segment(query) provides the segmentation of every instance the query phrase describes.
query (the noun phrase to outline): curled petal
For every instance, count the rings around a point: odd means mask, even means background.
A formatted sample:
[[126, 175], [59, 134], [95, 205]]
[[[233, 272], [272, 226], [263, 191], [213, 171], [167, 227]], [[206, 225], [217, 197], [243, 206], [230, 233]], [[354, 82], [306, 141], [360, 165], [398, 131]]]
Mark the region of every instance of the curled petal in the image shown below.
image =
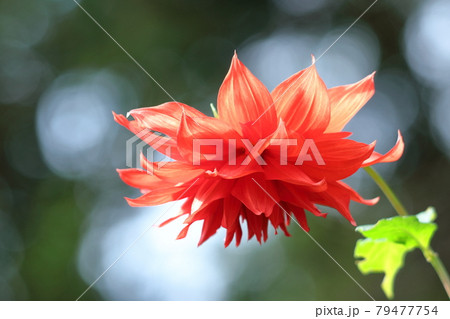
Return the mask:
[[379, 199], [379, 197], [376, 197], [372, 199], [365, 199], [362, 197], [354, 190], [348, 185], [341, 181], [336, 182], [342, 187], [346, 189], [349, 193], [349, 195], [351, 200], [359, 203], [367, 205], [372, 206], [378, 203]]
[[373, 95], [375, 91], [374, 84], [374, 78], [375, 72], [358, 82], [353, 84], [335, 87], [328, 90], [328, 95], [330, 100], [331, 116], [326, 132], [340, 132], [344, 127], [353, 117], [367, 102]]
[[237, 158], [232, 163], [228, 160], [223, 166], [219, 168], [218, 172], [218, 176], [219, 176], [225, 179], [235, 179], [250, 175], [255, 173], [259, 173], [264, 172], [262, 168], [256, 161], [252, 159], [247, 165], [241, 165], [247, 157], [249, 155], [246, 154], [235, 157]]
[[251, 177], [247, 176], [237, 180], [231, 192], [232, 195], [239, 200], [254, 214], [259, 215], [264, 214], [268, 217], [270, 215], [274, 206], [279, 201], [279, 197], [277, 191], [272, 182], [267, 181], [260, 176], [260, 174], [256, 174]]
[[193, 189], [189, 189], [190, 184], [178, 187], [173, 187], [159, 188], [152, 190], [145, 194], [135, 199], [125, 198], [130, 206], [134, 207], [151, 206], [158, 205], [188, 197]]
[[176, 137], [182, 114], [185, 114], [191, 117], [207, 117], [203, 113], [185, 104], [176, 102], [169, 102], [153, 107], [140, 108], [129, 111], [129, 114], [133, 116], [133, 118], [145, 128], [162, 133], [171, 137]]
[[351, 215], [349, 208], [350, 201], [353, 195], [351, 191], [347, 188], [338, 183], [334, 182], [329, 182], [328, 187], [326, 192], [318, 193], [311, 193], [310, 196], [311, 199], [318, 204], [323, 205], [334, 208], [354, 226], [356, 226], [356, 222]]
[[177, 160], [183, 159], [182, 158], [178, 151], [177, 146], [176, 140], [169, 137], [159, 135], [155, 133], [140, 122], [135, 120], [130, 121], [124, 116], [120, 114], [112, 113], [116, 122], [130, 130], [130, 131], [136, 135], [135, 137], [129, 139], [127, 143], [131, 143], [134, 144], [139, 138], [157, 151], [165, 155], [170, 158]]
[[327, 185], [324, 179], [319, 180], [315, 180], [306, 174], [301, 166], [295, 165], [288, 163], [285, 165], [281, 165], [278, 159], [267, 157], [266, 160], [268, 165], [264, 167], [264, 175], [265, 179], [270, 180], [277, 180], [286, 182], [291, 183], [296, 185], [308, 187], [309, 190], [318, 192], [326, 190]]
[[119, 175], [123, 182], [130, 186], [146, 190], [150, 189], [155, 188], [162, 185], [169, 186], [172, 184], [170, 183], [165, 183], [158, 177], [153, 174], [149, 174], [147, 171], [131, 168], [133, 169], [116, 169]]
[[366, 160], [364, 161], [362, 166], [364, 167], [373, 165], [379, 163], [393, 162], [398, 160], [402, 156], [404, 149], [404, 143], [402, 135], [401, 134], [399, 130], [398, 132], [398, 136], [397, 141], [393, 148], [383, 155], [379, 153], [375, 152], [373, 152], [371, 156]]
[[364, 161], [370, 157], [376, 144], [374, 143], [368, 145], [363, 143], [356, 142], [352, 140], [322, 137], [321, 139], [317, 139], [315, 143], [323, 161], [322, 165], [316, 161], [305, 161], [301, 166], [305, 173], [311, 177], [318, 179], [334, 180], [338, 180], [346, 178], [355, 173], [361, 166]]

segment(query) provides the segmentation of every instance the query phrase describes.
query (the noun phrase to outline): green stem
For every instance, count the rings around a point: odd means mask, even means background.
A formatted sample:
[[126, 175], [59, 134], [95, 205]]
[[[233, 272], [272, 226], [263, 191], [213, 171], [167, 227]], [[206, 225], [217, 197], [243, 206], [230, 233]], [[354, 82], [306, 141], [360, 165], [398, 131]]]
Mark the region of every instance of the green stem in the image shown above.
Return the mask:
[[[396, 211], [400, 216], [407, 216], [408, 213], [404, 206], [386, 182], [382, 177], [376, 170], [371, 167], [364, 167], [366, 171], [379, 187], [388, 199]], [[421, 249], [425, 258], [432, 266], [439, 277], [442, 284], [450, 300], [450, 277], [444, 265], [436, 252], [435, 253], [431, 247], [421, 247]]]
[[375, 182], [386, 196], [398, 214], [398, 215], [403, 216], [407, 216], [408, 214], [405, 208], [398, 198], [386, 182], [377, 171], [371, 167], [370, 166], [368, 167], [364, 167], [365, 170]]
[[446, 291], [449, 298], [450, 300], [450, 276], [441, 260], [436, 252], [434, 252], [431, 247], [423, 249], [422, 250], [422, 251], [425, 257], [430, 264], [431, 264], [438, 275]]

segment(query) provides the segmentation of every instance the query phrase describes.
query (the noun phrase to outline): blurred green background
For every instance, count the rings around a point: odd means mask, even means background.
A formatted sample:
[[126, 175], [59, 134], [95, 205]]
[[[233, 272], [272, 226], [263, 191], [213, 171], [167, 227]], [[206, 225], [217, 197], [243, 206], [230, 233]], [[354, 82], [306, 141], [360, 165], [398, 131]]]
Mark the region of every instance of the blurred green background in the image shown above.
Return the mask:
[[[120, 181], [114, 169], [125, 167], [125, 142], [133, 135], [112, 121], [111, 110], [124, 114], [132, 108], [159, 104], [171, 100], [72, 0], [3, 0], [0, 4], [0, 300], [75, 300], [163, 211], [164, 207], [139, 209], [128, 207], [122, 196], [134, 197], [138, 193]], [[395, 142], [397, 129], [402, 129], [407, 145], [404, 157], [397, 163], [379, 165], [378, 169], [392, 184], [410, 211], [416, 213], [431, 205], [437, 208], [439, 229], [432, 244], [450, 268], [450, 75], [450, 2], [445, 0], [416, 1], [412, 0], [386, 1], [380, 0], [317, 62], [318, 71], [329, 87], [354, 82], [377, 70], [375, 96], [347, 127], [358, 141], [369, 142], [377, 139], [377, 151], [386, 152]], [[373, 1], [359, 0], [176, 1], [168, 0], [97, 1], [85, 0], [79, 3], [176, 99], [210, 114], [209, 103], [215, 102], [218, 89], [228, 69], [233, 50], [237, 49], [240, 59], [271, 89], [285, 78], [310, 64], [310, 55], [320, 56]], [[294, 224], [290, 226], [291, 238], [272, 234], [265, 245], [244, 241], [239, 248], [223, 248], [223, 231], [197, 249], [199, 229], [193, 229], [186, 240], [174, 241], [181, 225], [175, 224], [162, 229], [153, 228], [82, 297], [86, 300], [369, 300], [359, 287]], [[357, 269], [352, 254], [358, 236], [351, 225], [333, 211], [326, 220], [310, 217], [311, 233], [357, 281], [378, 300], [386, 300], [379, 286], [383, 275], [362, 276]], [[446, 300], [446, 294], [430, 266], [417, 251], [410, 254], [396, 281], [395, 295], [397, 300]], [[358, 224], [374, 223], [377, 219], [395, 215], [384, 197], [375, 207], [351, 206]], [[378, 196], [380, 192], [362, 171], [347, 181], [365, 197]]]

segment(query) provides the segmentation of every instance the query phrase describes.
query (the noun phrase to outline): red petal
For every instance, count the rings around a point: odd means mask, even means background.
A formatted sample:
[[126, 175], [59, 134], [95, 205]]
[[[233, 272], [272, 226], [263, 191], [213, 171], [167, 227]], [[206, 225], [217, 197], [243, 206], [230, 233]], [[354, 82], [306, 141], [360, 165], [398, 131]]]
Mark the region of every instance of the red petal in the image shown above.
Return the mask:
[[241, 208], [242, 205], [240, 201], [235, 198], [231, 196], [229, 196], [224, 199], [223, 211], [224, 213], [223, 215], [222, 226], [227, 229], [231, 227], [236, 223], [239, 223], [239, 216]]
[[226, 247], [230, 246], [229, 245], [232, 241], [235, 234], [236, 230], [235, 228], [228, 228], [227, 230], [226, 237], [224, 242], [224, 246]]
[[179, 234], [176, 239], [178, 240], [181, 239], [185, 238], [187, 235], [190, 225], [186, 225], [188, 226], [185, 226]]
[[271, 157], [267, 156], [266, 158], [267, 166], [264, 166], [264, 175], [265, 179], [270, 180], [279, 180], [302, 186], [308, 187], [312, 191], [318, 191], [316, 192], [324, 191], [327, 187], [325, 179], [315, 180], [306, 174], [301, 166], [288, 163], [285, 165], [281, 165], [279, 159], [275, 159]]
[[[199, 176], [205, 172], [205, 170], [201, 168], [193, 166], [189, 164], [178, 161], [171, 162], [147, 162], [146, 166], [148, 171], [162, 180], [166, 182], [170, 182], [175, 185], [179, 183], [184, 183], [189, 181]], [[151, 167], [148, 165], [151, 164]]]
[[292, 130], [302, 132], [311, 130], [323, 132], [327, 127], [330, 117], [330, 111], [328, 93], [325, 85], [317, 73], [314, 63], [313, 65], [293, 75], [276, 87], [271, 94], [275, 104], [278, 116], [285, 121], [286, 127]]
[[136, 120], [139, 123], [143, 126], [151, 130], [163, 133], [171, 137], [176, 137], [178, 128], [180, 124], [182, 114], [185, 114], [191, 117], [207, 117], [203, 113], [185, 104], [176, 102], [169, 102], [154, 107], [150, 107], [134, 109], [129, 112]]
[[398, 160], [402, 156], [404, 149], [404, 143], [403, 138], [399, 130], [398, 132], [398, 138], [396, 143], [392, 149], [385, 154], [383, 155], [379, 153], [375, 152], [365, 161], [364, 162], [362, 166], [364, 167], [373, 165], [378, 163], [393, 162]]
[[232, 195], [238, 199], [250, 210], [257, 215], [266, 214], [264, 215], [269, 216], [274, 206], [279, 201], [279, 197], [275, 188], [272, 182], [264, 180], [261, 176], [256, 174], [251, 177], [244, 177], [237, 180], [231, 192]]
[[351, 216], [349, 208], [350, 200], [353, 196], [352, 192], [346, 187], [344, 187], [340, 184], [335, 182], [330, 182], [326, 192], [318, 193], [310, 193], [309, 195], [316, 203], [334, 208], [343, 216], [354, 226], [356, 226], [356, 223], [352, 216]]
[[200, 205], [196, 208], [199, 210], [213, 202], [217, 200], [226, 198], [230, 196], [235, 180], [227, 180], [217, 177], [215, 178], [205, 179], [196, 192], [195, 197], [195, 204]]
[[330, 122], [325, 132], [336, 132], [341, 131], [344, 127], [353, 117], [367, 102], [373, 95], [375, 91], [374, 84], [374, 78], [375, 72], [358, 82], [353, 84], [335, 87], [328, 90], [328, 95], [330, 99], [331, 115]]
[[[241, 141], [240, 136], [230, 125], [220, 120], [211, 117], [195, 118], [183, 114], [181, 122], [178, 130], [177, 137], [178, 150], [186, 161], [195, 165], [200, 165], [215, 166], [227, 159], [228, 155], [228, 141], [231, 139], [235, 141], [240, 146]], [[205, 156], [206, 154], [210, 155], [219, 154], [221, 150], [223, 160], [207, 160]], [[221, 145], [205, 145], [212, 140], [216, 140]], [[194, 154], [195, 148], [198, 144], [199, 152]]]
[[230, 124], [241, 134], [241, 124], [245, 123], [252, 122], [261, 134], [261, 137], [265, 137], [275, 130], [277, 124], [275, 108], [272, 105], [272, 98], [266, 87], [240, 62], [235, 53], [232, 60], [231, 66], [219, 90], [218, 97], [218, 108], [219, 118], [224, 121]]
[[159, 225], [159, 227], [162, 227], [177, 219], [182, 216], [186, 214], [190, 214], [191, 212], [191, 208], [194, 197], [190, 197], [184, 202], [181, 208], [181, 210], [177, 215], [166, 220]]
[[155, 189], [135, 199], [126, 198], [129, 205], [134, 207], [151, 206], [158, 205], [178, 200], [187, 197], [191, 195], [195, 188], [196, 187], [188, 187], [193, 184], [177, 187], [161, 188]]
[[306, 215], [304, 209], [296, 206], [294, 205], [287, 204], [288, 211], [289, 209], [290, 211], [291, 217], [293, 220], [294, 216], [297, 220], [302, 229], [308, 232], [309, 232], [310, 229], [308, 225]]
[[216, 233], [221, 224], [222, 216], [223, 212], [222, 205], [221, 205], [223, 201], [217, 201], [205, 208], [205, 216], [203, 224], [201, 236], [198, 245], [199, 247], [203, 243], [210, 237]]
[[297, 206], [306, 209], [315, 215], [322, 217], [326, 217], [327, 215], [326, 213], [322, 213], [315, 205], [306, 195], [305, 189], [301, 187], [294, 185], [286, 183], [279, 183], [277, 188], [285, 190], [279, 195], [283, 201], [294, 206]]
[[119, 175], [123, 182], [130, 186], [142, 189], [146, 189], [146, 190], [159, 187], [163, 185], [168, 186], [172, 185], [169, 183], [165, 183], [158, 177], [143, 170], [137, 169], [131, 168], [133, 169], [116, 169]]
[[174, 139], [156, 134], [142, 124], [135, 120], [131, 121], [127, 120], [124, 115], [119, 115], [113, 112], [114, 118], [116, 122], [128, 129], [137, 136], [133, 138], [131, 138], [126, 142], [133, 144], [137, 142], [137, 146], [139, 146], [139, 142], [136, 140], [140, 139], [152, 147], [159, 152], [173, 159], [178, 160], [182, 159], [182, 158], [178, 151], [177, 147], [176, 140]]
[[268, 236], [267, 233], [268, 223], [268, 219], [266, 216], [262, 215], [256, 215], [249, 211], [248, 212], [247, 210], [246, 215], [248, 230], [248, 239], [250, 239], [255, 235], [257, 240], [261, 245], [262, 241], [266, 241]]
[[241, 165], [247, 156], [247, 153], [236, 157], [235, 165], [230, 163], [231, 162], [226, 162], [223, 166], [219, 168], [218, 172], [218, 176], [219, 176], [225, 179], [237, 179], [251, 174], [264, 172], [262, 168], [256, 161], [252, 159], [248, 165]]
[[236, 233], [236, 245], [239, 245], [240, 238], [242, 235], [240, 224], [239, 217], [242, 211], [242, 205], [240, 201], [231, 196], [224, 199], [223, 211], [222, 226], [227, 229], [226, 238], [224, 244], [226, 248], [231, 242]]
[[236, 241], [236, 247], [239, 246], [240, 243], [242, 238], [242, 229], [239, 223], [237, 223], [236, 226], [236, 237], [235, 235]]
[[375, 146], [373, 143], [369, 145], [346, 139], [338, 139], [331, 137], [327, 137], [328, 134], [324, 134], [321, 139], [316, 139], [315, 143], [320, 154], [324, 162], [324, 165], [320, 165], [315, 161], [305, 161], [301, 166], [306, 174], [316, 179], [339, 180], [346, 178], [353, 174], [361, 167], [363, 162], [372, 154]]
[[268, 217], [271, 223], [275, 230], [275, 234], [277, 234], [277, 228], [282, 224], [284, 224], [284, 220], [283, 215], [284, 214], [278, 205], [275, 205], [273, 209], [272, 214]]
[[379, 197], [378, 197], [371, 199], [365, 199], [362, 197], [354, 190], [348, 185], [341, 181], [337, 181], [337, 184], [346, 189], [348, 192], [351, 200], [359, 203], [371, 206], [375, 205], [379, 201]]

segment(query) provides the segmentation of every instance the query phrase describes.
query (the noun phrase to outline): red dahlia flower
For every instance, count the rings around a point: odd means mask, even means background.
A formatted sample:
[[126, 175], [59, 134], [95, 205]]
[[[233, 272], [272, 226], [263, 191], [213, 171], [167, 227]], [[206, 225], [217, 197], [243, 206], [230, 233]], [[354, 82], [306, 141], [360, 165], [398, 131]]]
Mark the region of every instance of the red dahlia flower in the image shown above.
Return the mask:
[[121, 179], [129, 185], [140, 189], [143, 195], [135, 199], [126, 198], [130, 206], [152, 206], [186, 198], [180, 214], [166, 221], [162, 225], [185, 215], [185, 226], [177, 238], [185, 238], [191, 223], [204, 220], [199, 246], [221, 227], [226, 229], [225, 247], [229, 245], [234, 237], [238, 247], [242, 236], [241, 222], [246, 221], [249, 239], [255, 236], [259, 242], [267, 240], [268, 224], [272, 224], [276, 234], [279, 227], [288, 237], [287, 225], [294, 216], [304, 230], [309, 231], [305, 210], [317, 216], [326, 217], [315, 204], [328, 206], [334, 208], [355, 226], [356, 224], [349, 211], [350, 200], [369, 205], [375, 204], [378, 199], [366, 200], [341, 180], [350, 176], [360, 168], [382, 162], [398, 161], [403, 152], [404, 144], [399, 131], [397, 144], [386, 154], [382, 155], [374, 151], [375, 142], [369, 145], [346, 139], [352, 134], [341, 130], [358, 111], [374, 94], [374, 73], [354, 84], [327, 89], [317, 72], [314, 64], [288, 78], [271, 92], [243, 65], [235, 55], [232, 60], [231, 66], [218, 93], [218, 118], [209, 117], [187, 105], [175, 102], [171, 102], [153, 107], [136, 109], [129, 112], [135, 120], [129, 121], [122, 115], [114, 114], [115, 120], [140, 137], [160, 152], [169, 156], [174, 161], [162, 162], [150, 162], [144, 157], [140, 158], [143, 169], [118, 169]]

